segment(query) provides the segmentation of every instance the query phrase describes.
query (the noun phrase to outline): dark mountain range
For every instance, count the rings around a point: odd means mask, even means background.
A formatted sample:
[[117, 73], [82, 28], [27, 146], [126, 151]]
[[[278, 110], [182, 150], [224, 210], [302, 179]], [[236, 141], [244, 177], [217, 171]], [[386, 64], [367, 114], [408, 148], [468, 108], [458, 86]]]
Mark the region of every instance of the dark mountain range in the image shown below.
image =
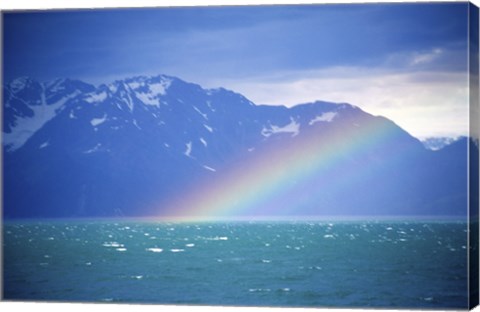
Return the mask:
[[[388, 119], [371, 115], [352, 105], [321, 102], [303, 104], [292, 107], [256, 105], [241, 95], [225, 89], [204, 89], [176, 78], [161, 75], [154, 77], [136, 77], [97, 87], [76, 80], [60, 79], [47, 83], [40, 83], [28, 78], [20, 78], [4, 86], [3, 145], [4, 166], [3, 187], [3, 213], [6, 218], [146, 216], [168, 216], [178, 214], [168, 203], [182, 203], [177, 198], [187, 197], [196, 187], [229, 181], [226, 177], [238, 170], [251, 173], [249, 180], [239, 175], [245, 194], [235, 194], [235, 188], [222, 191], [236, 198], [249, 198], [254, 193], [268, 194], [241, 209], [231, 209], [231, 216], [257, 215], [282, 216], [373, 216], [403, 216], [407, 215], [464, 216], [467, 211], [467, 138], [461, 139], [437, 151], [428, 150], [416, 139]], [[280, 180], [283, 186], [272, 192]], [[273, 177], [283, 174], [277, 178], [263, 179], [268, 174]], [[185, 209], [179, 206], [178, 215]], [[189, 207], [189, 212], [195, 211], [195, 207]], [[211, 187], [212, 196], [217, 192]]]

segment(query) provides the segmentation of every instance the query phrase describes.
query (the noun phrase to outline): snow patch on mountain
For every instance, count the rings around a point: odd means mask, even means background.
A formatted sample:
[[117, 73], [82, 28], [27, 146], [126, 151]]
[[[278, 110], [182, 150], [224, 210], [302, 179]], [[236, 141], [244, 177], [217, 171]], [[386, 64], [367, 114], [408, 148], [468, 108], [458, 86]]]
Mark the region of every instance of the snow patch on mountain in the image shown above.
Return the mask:
[[126, 91], [126, 96], [122, 99], [124, 99], [124, 104], [125, 102], [128, 107], [131, 113], [132, 111], [133, 113], [133, 101], [129, 93], [127, 92]]
[[86, 99], [85, 97], [85, 101], [89, 103], [95, 103], [102, 102], [106, 100], [108, 96], [106, 92], [104, 90], [103, 92], [97, 93], [90, 93]]
[[213, 133], [213, 128], [205, 124], [203, 124], [203, 125], [207, 130], [208, 131], [211, 133]]
[[[206, 104], [210, 109], [213, 113], [214, 112], [216, 111], [212, 106], [211, 101], [208, 101], [207, 99]], [[207, 93], [208, 95], [208, 92]]]
[[192, 143], [191, 141], [186, 144], [186, 149], [184, 153], [184, 155], [188, 156], [186, 157], [191, 157], [192, 147]]
[[34, 105], [29, 107], [33, 112], [33, 116], [29, 117], [17, 118], [15, 121], [15, 125], [10, 133], [3, 133], [3, 143], [8, 151], [13, 151], [23, 146], [33, 134], [43, 127], [46, 123], [56, 116], [56, 111], [62, 107], [67, 101], [79, 94], [79, 90], [73, 93], [52, 104], [47, 104], [44, 91], [41, 93], [41, 105]]
[[171, 83], [171, 80], [169, 79], [163, 79], [157, 83], [153, 83], [149, 85], [150, 90], [153, 95], [157, 96], [166, 94], [166, 90], [170, 87]]
[[141, 101], [145, 104], [153, 106], [160, 107], [161, 103], [160, 97], [166, 94], [167, 89], [171, 86], [171, 79], [164, 78], [162, 77], [160, 81], [156, 82], [151, 82], [156, 78], [151, 78], [148, 80], [145, 78], [139, 78], [143, 80], [137, 81], [131, 81], [127, 83], [130, 88], [135, 91], [135, 96]]
[[30, 80], [28, 77], [20, 77], [22, 78], [18, 78], [12, 81], [9, 85], [11, 92], [15, 94], [24, 89]]
[[110, 84], [109, 83], [108, 88], [110, 91], [110, 92], [115, 93], [118, 91], [118, 85], [116, 84]]
[[270, 125], [269, 125], [268, 129], [267, 127], [263, 127], [261, 134], [265, 137], [269, 137], [272, 135], [282, 133], [291, 133], [292, 137], [297, 136], [300, 132], [300, 124], [291, 118], [290, 123], [284, 126]]
[[144, 86], [144, 82], [143, 81], [139, 82], [140, 81], [130, 81], [132, 82], [128, 82], [127, 85], [133, 90], [135, 90], [143, 86]]
[[160, 101], [159, 99], [152, 96], [151, 94], [138, 92], [138, 93], [135, 94], [137, 98], [143, 102], [144, 104], [159, 107], [160, 105]]
[[309, 122], [309, 125], [312, 125], [318, 122], [332, 122], [335, 117], [337, 116], [337, 112], [325, 112], [318, 116], [317, 116]]
[[99, 151], [99, 149], [100, 149], [102, 145], [101, 143], [97, 143], [94, 147], [90, 149], [83, 152], [84, 154], [88, 154]]
[[208, 118], [207, 114], [206, 114], [201, 111], [195, 106], [193, 106], [193, 109], [197, 112], [206, 120], [208, 120]]
[[141, 128], [138, 124], [137, 120], [135, 118], [133, 121], [134, 126], [138, 129], [141, 130]]
[[64, 82], [65, 84], [65, 79], [56, 79], [46, 84], [46, 88], [50, 90], [53, 93], [59, 92], [64, 90], [65, 89]]
[[76, 117], [73, 110], [71, 110], [69, 114], [69, 118], [72, 119], [76, 119]]
[[103, 123], [107, 120], [107, 116], [106, 113], [103, 117], [99, 118], [95, 118], [90, 121], [91, 125], [95, 127]]
[[216, 172], [216, 169], [213, 168], [205, 165], [203, 165], [203, 169], [204, 168], [207, 170], [214, 172]]

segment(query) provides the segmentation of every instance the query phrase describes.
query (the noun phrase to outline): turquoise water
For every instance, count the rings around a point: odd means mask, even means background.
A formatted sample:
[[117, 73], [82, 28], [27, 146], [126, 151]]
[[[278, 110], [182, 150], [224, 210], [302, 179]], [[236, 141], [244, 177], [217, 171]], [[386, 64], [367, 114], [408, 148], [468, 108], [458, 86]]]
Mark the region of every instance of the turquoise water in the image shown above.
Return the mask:
[[203, 305], [331, 307], [364, 307], [467, 308], [467, 223], [445, 222], [361, 222], [223, 222], [201, 223], [162, 223], [126, 221], [38, 221], [19, 222], [6, 222], [3, 227], [4, 275], [4, 299], [12, 300], [149, 303]]

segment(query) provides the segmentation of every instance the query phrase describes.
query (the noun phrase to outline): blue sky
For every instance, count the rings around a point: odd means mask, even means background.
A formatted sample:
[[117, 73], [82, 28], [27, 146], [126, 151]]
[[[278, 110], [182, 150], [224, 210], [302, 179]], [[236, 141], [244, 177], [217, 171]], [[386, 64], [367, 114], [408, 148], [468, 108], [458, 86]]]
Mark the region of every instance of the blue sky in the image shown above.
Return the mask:
[[[272, 6], [83, 10], [19, 13], [3, 13], [4, 82], [20, 76], [30, 76], [43, 81], [59, 77], [75, 78], [96, 84], [104, 83], [134, 75], [168, 74], [209, 87], [223, 86], [238, 91], [257, 103], [292, 105], [317, 99], [353, 103], [374, 114], [384, 115], [394, 120], [413, 134], [420, 137], [436, 135], [452, 136], [466, 134], [465, 116], [467, 89], [465, 72], [467, 65], [467, 16], [468, 8], [467, 3], [403, 4], [343, 4]], [[425, 117], [430, 121], [427, 128]], [[439, 116], [438, 109], [445, 115]]]

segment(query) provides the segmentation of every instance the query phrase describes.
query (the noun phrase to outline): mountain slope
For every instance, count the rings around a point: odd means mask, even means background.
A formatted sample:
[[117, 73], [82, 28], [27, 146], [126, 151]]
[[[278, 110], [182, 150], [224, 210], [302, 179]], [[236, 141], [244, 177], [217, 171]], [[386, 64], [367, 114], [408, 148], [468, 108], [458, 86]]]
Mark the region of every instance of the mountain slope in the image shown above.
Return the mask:
[[96, 87], [77, 81], [62, 79], [43, 84], [27, 78], [18, 79], [4, 87], [4, 216], [9, 217], [62, 217], [207, 215], [212, 216], [364, 215], [463, 215], [466, 211], [466, 149], [458, 142], [438, 152], [426, 150], [420, 142], [386, 118], [373, 116], [352, 105], [321, 102], [303, 104], [292, 107], [256, 105], [241, 95], [225, 89], [205, 89], [174, 77], [160, 75], [153, 77], [135, 77]]

